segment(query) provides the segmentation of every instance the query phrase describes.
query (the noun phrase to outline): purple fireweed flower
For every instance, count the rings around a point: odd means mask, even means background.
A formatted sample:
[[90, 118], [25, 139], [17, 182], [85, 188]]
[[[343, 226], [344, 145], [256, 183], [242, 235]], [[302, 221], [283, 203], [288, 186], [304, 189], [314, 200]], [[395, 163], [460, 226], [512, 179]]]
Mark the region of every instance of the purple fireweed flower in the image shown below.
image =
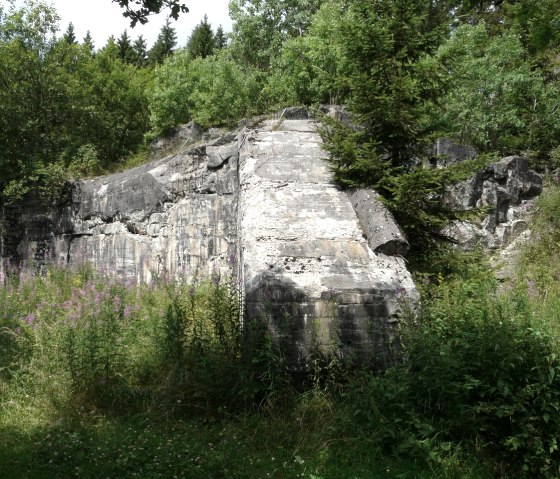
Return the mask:
[[30, 325], [33, 324], [36, 318], [34, 314], [32, 313], [31, 313], [25, 318], [26, 323]]
[[123, 315], [125, 319], [129, 319], [131, 315], [131, 307], [128, 305], [126, 305], [126, 307], [124, 309]]
[[275, 326], [271, 324], [268, 324], [267, 329], [269, 334], [272, 339], [278, 339], [279, 335], [277, 330]]

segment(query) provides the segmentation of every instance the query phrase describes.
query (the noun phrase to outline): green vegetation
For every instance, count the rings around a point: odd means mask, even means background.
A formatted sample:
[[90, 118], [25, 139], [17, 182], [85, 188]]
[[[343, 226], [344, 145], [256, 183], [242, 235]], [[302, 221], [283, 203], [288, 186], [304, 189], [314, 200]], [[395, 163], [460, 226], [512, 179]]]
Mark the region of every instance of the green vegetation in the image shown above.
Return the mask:
[[230, 283], [215, 277], [206, 282], [184, 283], [158, 278], [152, 287], [106, 278], [84, 266], [75, 271], [53, 267], [42, 277], [25, 270], [9, 271], [0, 290], [0, 440], [0, 475], [7, 477], [275, 477], [336, 478], [340, 477], [553, 478], [560, 474], [560, 454], [557, 443], [560, 432], [560, 333], [557, 243], [560, 190], [552, 187], [539, 203], [533, 240], [520, 254], [518, 279], [497, 294], [497, 284], [482, 252], [462, 253], [451, 250], [437, 261], [432, 258], [433, 274], [416, 276], [423, 298], [422, 317], [407, 316], [403, 325], [403, 361], [383, 373], [373, 373], [364, 365], [347, 367], [335, 358], [313, 353], [306, 375], [292, 375], [265, 317], [241, 327], [238, 293]]

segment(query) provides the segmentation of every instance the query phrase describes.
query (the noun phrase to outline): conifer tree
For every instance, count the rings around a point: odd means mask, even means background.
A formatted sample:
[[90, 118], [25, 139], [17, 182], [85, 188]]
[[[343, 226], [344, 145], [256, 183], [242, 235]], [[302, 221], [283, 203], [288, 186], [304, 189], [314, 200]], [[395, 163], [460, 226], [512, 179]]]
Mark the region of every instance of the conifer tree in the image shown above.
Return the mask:
[[77, 40], [76, 39], [74, 26], [72, 22], [71, 21], [68, 25], [67, 29], [63, 36], [63, 39], [69, 44], [77, 44]]
[[125, 29], [119, 38], [117, 39], [118, 55], [121, 60], [126, 63], [132, 63], [133, 59], [133, 50], [130, 38], [126, 29]]
[[141, 34], [134, 42], [132, 46], [132, 63], [135, 65], [140, 67], [145, 66], [148, 60], [147, 44], [145, 40]]
[[222, 25], [221, 25], [217, 28], [216, 33], [214, 38], [215, 48], [217, 50], [224, 49], [227, 45], [227, 38], [225, 34], [224, 33]]
[[91, 54], [93, 54], [95, 49], [93, 39], [90, 32], [89, 29], [86, 33], [86, 35], [83, 39], [83, 44], [87, 51]]
[[215, 46], [215, 40], [213, 31], [208, 21], [207, 15], [205, 15], [202, 21], [196, 26], [195, 26], [187, 43], [187, 50], [191, 59], [198, 58], [198, 57], [205, 58], [213, 53]]
[[177, 37], [175, 29], [171, 25], [169, 16], [168, 17], [159, 34], [154, 45], [153, 46], [148, 55], [149, 61], [152, 64], [159, 64], [163, 63], [164, 59], [170, 55], [171, 55], [177, 43]]

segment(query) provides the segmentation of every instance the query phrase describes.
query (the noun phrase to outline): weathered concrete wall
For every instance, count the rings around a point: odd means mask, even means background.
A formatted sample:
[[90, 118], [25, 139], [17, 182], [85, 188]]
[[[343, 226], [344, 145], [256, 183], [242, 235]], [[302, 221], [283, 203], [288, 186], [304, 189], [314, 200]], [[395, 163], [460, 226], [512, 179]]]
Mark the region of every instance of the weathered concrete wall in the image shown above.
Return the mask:
[[359, 360], [373, 360], [382, 366], [391, 361], [398, 348], [397, 330], [400, 306], [405, 299], [416, 301], [416, 290], [402, 258], [390, 255], [404, 253], [406, 242], [390, 215], [378, 201], [374, 193], [364, 190], [348, 195], [336, 185], [326, 162], [314, 121], [286, 114], [280, 122], [265, 122], [253, 129], [244, 129], [126, 172], [79, 182], [74, 185], [67, 203], [56, 208], [45, 208], [34, 202], [21, 205], [9, 215], [14, 225], [10, 253], [15, 259], [42, 262], [49, 259], [63, 263], [89, 261], [98, 269], [148, 282], [157, 274], [204, 276], [217, 272], [238, 277], [245, 296], [247, 319], [263, 317], [298, 365], [304, 363], [312, 347], [336, 347]]
[[248, 132], [242, 145], [240, 157], [240, 241], [247, 309], [250, 316], [270, 316], [278, 334], [285, 342], [296, 360], [304, 361], [314, 343], [323, 347], [340, 346], [348, 354], [360, 355], [362, 360], [376, 358], [381, 362], [390, 361], [396, 341], [395, 327], [400, 299], [415, 297], [414, 285], [402, 259], [374, 252], [369, 246], [367, 237], [347, 195], [335, 183], [324, 157], [319, 138], [312, 121], [290, 120]]
[[[21, 237], [15, 253], [16, 258], [39, 263], [46, 259], [61, 263], [91, 262], [96, 268], [127, 277], [134, 277], [140, 281], [150, 281], [154, 274], [180, 274], [206, 276], [215, 271], [229, 274], [233, 269], [232, 262], [237, 250], [237, 172], [238, 152], [236, 135], [227, 135], [207, 146], [192, 148], [173, 156], [118, 174], [78, 182], [72, 187], [70, 203], [58, 208], [46, 208], [34, 201], [19, 207]], [[215, 157], [224, 150], [237, 152], [226, 156], [220, 163]]]

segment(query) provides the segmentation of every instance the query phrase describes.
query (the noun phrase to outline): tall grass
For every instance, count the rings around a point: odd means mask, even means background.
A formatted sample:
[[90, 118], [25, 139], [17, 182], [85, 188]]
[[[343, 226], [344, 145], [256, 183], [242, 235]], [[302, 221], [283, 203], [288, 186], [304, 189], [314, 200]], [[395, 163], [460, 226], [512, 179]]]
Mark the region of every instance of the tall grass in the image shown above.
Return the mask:
[[261, 348], [257, 354], [264, 354], [268, 340], [266, 327], [241, 329], [241, 311], [238, 292], [231, 284], [218, 278], [198, 283], [179, 282], [161, 278], [150, 286], [104, 277], [85, 267], [73, 271], [52, 267], [42, 276], [25, 269], [9, 272], [0, 291], [0, 376], [4, 390], [25, 384], [35, 396], [44, 396], [45, 400], [65, 409], [136, 410], [142, 411], [154, 408], [170, 408], [191, 413], [200, 409], [206, 414], [224, 407], [233, 410], [253, 407], [267, 389], [264, 375], [255, 370], [256, 360], [244, 352]]

